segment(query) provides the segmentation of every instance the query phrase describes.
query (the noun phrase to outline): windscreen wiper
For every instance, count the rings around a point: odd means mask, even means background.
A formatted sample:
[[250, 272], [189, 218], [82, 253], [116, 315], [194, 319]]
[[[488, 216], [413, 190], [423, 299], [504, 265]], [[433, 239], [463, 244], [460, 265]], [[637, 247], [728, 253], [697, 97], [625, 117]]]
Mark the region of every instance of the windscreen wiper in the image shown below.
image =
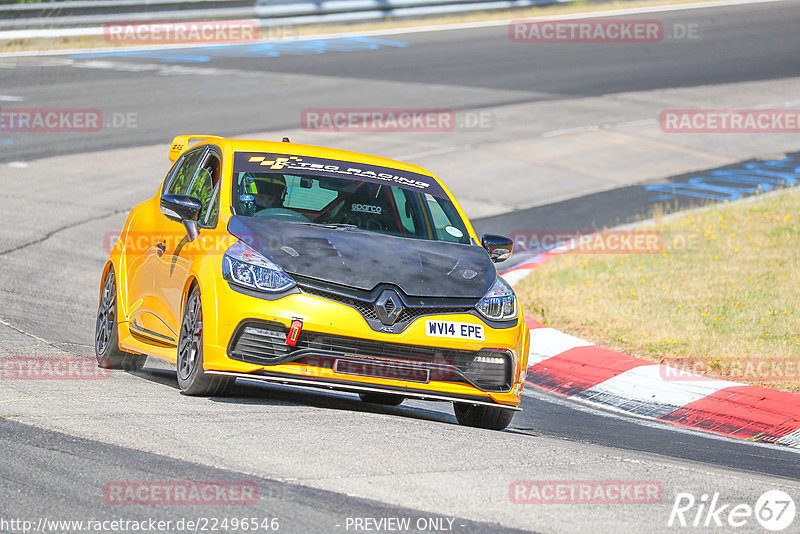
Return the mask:
[[335, 229], [355, 230], [359, 230], [359, 227], [357, 225], [342, 223], [323, 223], [305, 222], [301, 222], [297, 224], [300, 224], [310, 226]]

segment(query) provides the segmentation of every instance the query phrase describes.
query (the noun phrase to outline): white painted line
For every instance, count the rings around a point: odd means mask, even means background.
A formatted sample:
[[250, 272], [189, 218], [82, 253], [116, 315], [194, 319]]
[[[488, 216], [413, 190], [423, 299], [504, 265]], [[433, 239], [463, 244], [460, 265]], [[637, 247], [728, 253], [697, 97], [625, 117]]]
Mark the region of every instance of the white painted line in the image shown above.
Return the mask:
[[538, 328], [530, 330], [530, 345], [528, 365], [530, 367], [573, 348], [584, 346], [592, 346], [592, 343], [548, 327], [549, 328]]
[[213, 67], [195, 66], [172, 64], [160, 64], [138, 63], [123, 61], [87, 60], [74, 60], [72, 66], [76, 68], [99, 69], [114, 70], [124, 72], [154, 72], [162, 76], [177, 75], [214, 76], [219, 76], [235, 74], [242, 71], [237, 71], [232, 69], [228, 70]]
[[603, 128], [599, 125], [586, 125], [584, 126], [576, 127], [545, 132], [542, 135], [542, 137], [552, 137], [571, 134], [576, 133], [580, 133], [592, 131], [597, 131]]
[[[522, 18], [518, 17], [508, 19], [422, 26], [414, 28], [401, 28], [309, 35], [290, 40], [304, 41], [318, 39], [399, 35], [430, 32], [475, 29], [507, 25], [513, 21], [525, 20], [530, 21], [591, 19], [629, 15], [680, 11], [688, 10], [782, 2], [786, 0], [719, 0], [721, 1], [702, 2], [691, 4], [679, 4], [610, 10], [608, 11], [564, 14]], [[92, 53], [114, 51], [132, 51], [195, 48], [211, 46], [236, 46], [236, 44], [192, 43], [191, 44], [153, 45], [130, 47], [110, 47], [81, 49], [22, 51], [0, 53], [0, 57], [14, 57], [48, 55], [68, 55], [80, 53]], [[290, 39], [267, 39], [256, 43], [275, 42], [286, 42]], [[11, 39], [7, 35], [15, 32], [0, 32], [0, 39]], [[102, 27], [97, 28], [82, 28], [82, 30], [94, 30], [102, 32]], [[251, 45], [255, 43], [240, 43]]]
[[30, 165], [28, 163], [19, 161], [14, 161], [7, 163], [6, 166], [13, 168], [26, 168]]
[[25, 100], [25, 98], [23, 97], [7, 95], [0, 95], [0, 102], [21, 102]]
[[657, 120], [653, 118], [645, 119], [625, 121], [614, 124], [614, 127], [639, 126], [658, 124]]
[[27, 332], [0, 318], [0, 325], [2, 325], [12, 329], [19, 333], [37, 340], [48, 345], [52, 343], [44, 339], [33, 334]]

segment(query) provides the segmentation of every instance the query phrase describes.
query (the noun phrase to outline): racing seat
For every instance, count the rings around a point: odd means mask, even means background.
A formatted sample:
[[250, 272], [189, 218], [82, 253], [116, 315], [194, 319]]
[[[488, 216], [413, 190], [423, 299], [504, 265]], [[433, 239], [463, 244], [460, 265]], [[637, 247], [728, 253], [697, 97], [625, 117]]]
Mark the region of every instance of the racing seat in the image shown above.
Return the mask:
[[388, 198], [389, 189], [376, 184], [363, 183], [351, 197], [346, 200], [340, 213], [341, 221], [346, 224], [352, 224], [366, 230], [399, 232]]

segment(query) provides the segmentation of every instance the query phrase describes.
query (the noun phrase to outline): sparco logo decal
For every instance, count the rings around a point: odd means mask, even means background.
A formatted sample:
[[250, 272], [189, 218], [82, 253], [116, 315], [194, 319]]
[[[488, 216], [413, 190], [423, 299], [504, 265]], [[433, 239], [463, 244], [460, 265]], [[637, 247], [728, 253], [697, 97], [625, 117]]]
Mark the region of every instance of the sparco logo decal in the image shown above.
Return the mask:
[[379, 206], [370, 205], [362, 204], [351, 204], [351, 211], [355, 212], [359, 212], [379, 214], [382, 213], [382, 208]]

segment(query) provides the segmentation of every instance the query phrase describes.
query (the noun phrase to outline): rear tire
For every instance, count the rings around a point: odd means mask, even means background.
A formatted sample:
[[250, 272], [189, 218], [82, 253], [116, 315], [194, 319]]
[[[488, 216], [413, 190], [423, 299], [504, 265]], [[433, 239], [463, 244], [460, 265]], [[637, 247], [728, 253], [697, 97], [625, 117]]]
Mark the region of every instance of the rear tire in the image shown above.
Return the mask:
[[199, 287], [194, 286], [189, 293], [183, 313], [179, 337], [177, 363], [177, 378], [180, 389], [185, 394], [193, 396], [213, 396], [224, 395], [235, 382], [235, 378], [224, 376], [206, 374], [203, 368], [203, 335], [202, 306]]
[[515, 412], [512, 410], [496, 407], [454, 402], [454, 410], [457, 421], [460, 425], [495, 430], [503, 430], [510, 424]]
[[115, 273], [112, 265], [108, 271], [103, 282], [100, 296], [96, 323], [95, 350], [99, 367], [109, 369], [140, 370], [145, 362], [147, 356], [128, 353], [119, 349], [118, 323], [118, 311]]
[[365, 392], [363, 393], [359, 393], [359, 396], [363, 402], [389, 406], [396, 406], [401, 404], [405, 399], [403, 396], [384, 393]]

